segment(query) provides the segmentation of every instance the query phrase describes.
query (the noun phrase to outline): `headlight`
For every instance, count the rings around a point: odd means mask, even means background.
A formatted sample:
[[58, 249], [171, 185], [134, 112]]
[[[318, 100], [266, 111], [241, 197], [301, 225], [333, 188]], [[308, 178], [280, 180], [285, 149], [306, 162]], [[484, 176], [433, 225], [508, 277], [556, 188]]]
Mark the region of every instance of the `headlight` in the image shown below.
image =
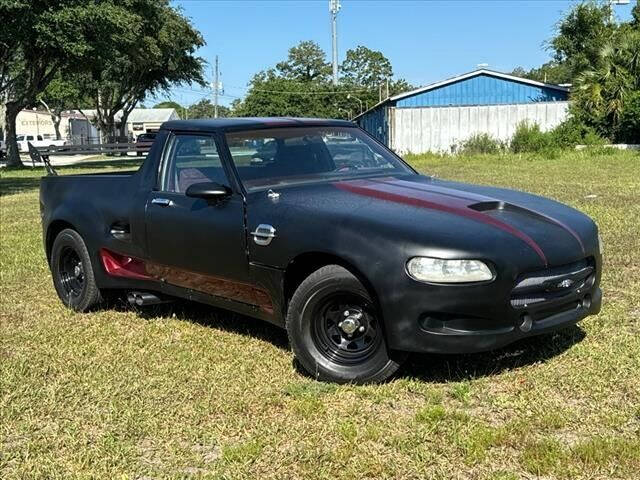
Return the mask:
[[438, 283], [457, 283], [478, 282], [492, 280], [493, 276], [492, 272], [484, 262], [477, 260], [447, 260], [435, 258], [423, 257], [414, 257], [407, 262], [407, 271], [410, 277], [418, 281]]

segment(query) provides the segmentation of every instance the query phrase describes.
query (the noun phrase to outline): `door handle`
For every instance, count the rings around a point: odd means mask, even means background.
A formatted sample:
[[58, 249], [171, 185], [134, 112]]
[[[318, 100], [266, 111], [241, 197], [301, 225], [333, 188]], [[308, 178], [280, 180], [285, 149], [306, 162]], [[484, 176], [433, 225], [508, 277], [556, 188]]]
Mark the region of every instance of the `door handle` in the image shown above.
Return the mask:
[[164, 207], [171, 206], [175, 203], [173, 201], [165, 198], [153, 198], [150, 203]]

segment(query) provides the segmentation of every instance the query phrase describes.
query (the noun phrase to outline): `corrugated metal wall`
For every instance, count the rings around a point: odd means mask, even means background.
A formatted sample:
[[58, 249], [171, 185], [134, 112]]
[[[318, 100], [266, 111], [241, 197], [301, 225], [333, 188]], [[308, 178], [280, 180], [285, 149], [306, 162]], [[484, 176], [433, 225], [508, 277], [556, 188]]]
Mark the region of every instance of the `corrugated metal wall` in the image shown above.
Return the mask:
[[388, 146], [388, 133], [389, 123], [387, 119], [388, 106], [381, 106], [366, 113], [357, 119], [358, 125], [384, 144]]
[[523, 121], [535, 122], [545, 131], [554, 128], [566, 118], [568, 109], [568, 102], [552, 102], [509, 105], [495, 105], [417, 108], [389, 108], [389, 123], [391, 127], [389, 147], [399, 153], [452, 152], [459, 143], [477, 133], [486, 133], [497, 139], [504, 141], [510, 140], [518, 124]]
[[567, 92], [551, 88], [535, 86], [485, 75], [480, 75], [476, 77], [469, 78], [405, 98], [397, 101], [396, 106], [400, 108], [435, 106], [485, 105], [565, 101], [569, 98]]

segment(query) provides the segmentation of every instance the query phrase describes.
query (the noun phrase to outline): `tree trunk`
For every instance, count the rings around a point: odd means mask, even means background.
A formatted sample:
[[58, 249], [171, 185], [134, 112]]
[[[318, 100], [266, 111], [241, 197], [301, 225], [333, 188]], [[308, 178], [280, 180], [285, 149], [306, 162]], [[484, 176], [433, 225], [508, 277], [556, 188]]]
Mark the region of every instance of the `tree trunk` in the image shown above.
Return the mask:
[[7, 167], [15, 167], [19, 168], [24, 166], [21, 160], [16, 139], [16, 122], [17, 116], [21, 109], [21, 106], [13, 102], [9, 102], [6, 106], [6, 136], [7, 158]]
[[61, 114], [51, 114], [52, 124], [53, 122], [56, 138], [56, 140], [61, 140], [62, 138], [60, 131], [61, 118]]

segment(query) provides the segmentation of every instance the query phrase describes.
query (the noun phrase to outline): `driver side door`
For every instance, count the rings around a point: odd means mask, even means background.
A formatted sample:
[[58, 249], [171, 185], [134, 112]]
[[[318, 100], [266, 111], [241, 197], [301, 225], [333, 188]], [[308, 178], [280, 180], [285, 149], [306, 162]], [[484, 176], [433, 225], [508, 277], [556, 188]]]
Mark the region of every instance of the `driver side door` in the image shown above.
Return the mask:
[[[171, 135], [167, 142], [160, 164], [157, 188], [150, 192], [146, 206], [147, 249], [151, 272], [166, 283], [190, 289], [213, 296], [252, 304], [252, 296], [247, 293], [249, 279], [244, 230], [244, 210], [243, 197], [233, 189], [214, 135], [177, 133]], [[231, 193], [223, 199], [215, 201], [189, 197], [184, 193], [190, 185], [204, 182], [216, 182], [229, 188]]]

